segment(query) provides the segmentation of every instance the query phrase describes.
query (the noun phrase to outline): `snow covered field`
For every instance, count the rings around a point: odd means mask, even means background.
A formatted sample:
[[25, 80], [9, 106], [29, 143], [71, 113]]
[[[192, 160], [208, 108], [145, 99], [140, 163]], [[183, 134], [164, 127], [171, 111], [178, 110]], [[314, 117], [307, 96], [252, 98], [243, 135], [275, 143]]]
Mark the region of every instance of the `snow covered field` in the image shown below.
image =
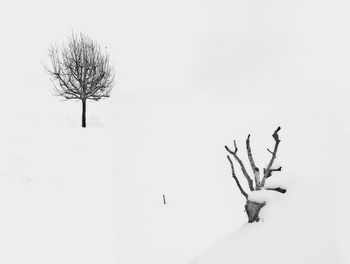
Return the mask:
[[[92, 104], [92, 127], [82, 131], [78, 123], [59, 115], [41, 119], [29, 116], [25, 119], [16, 119], [21, 125], [7, 124], [2, 132], [1, 171], [1, 245], [4, 250], [1, 258], [8, 263], [74, 263], [78, 262], [93, 263], [188, 263], [207, 248], [243, 225], [246, 220], [243, 210], [244, 200], [231, 178], [223, 145], [232, 143], [234, 133], [245, 163], [244, 141], [248, 132], [252, 132], [252, 145], [258, 165], [264, 165], [270, 156], [265, 149], [273, 144], [271, 133], [276, 122], [282, 126], [281, 137], [282, 141], [277, 163], [283, 165], [283, 172], [275, 174], [270, 180], [286, 181], [288, 193], [263, 209], [264, 222], [245, 227], [227, 239], [223, 246], [209, 254], [209, 259], [199, 263], [231, 263], [232, 258], [246, 260], [245, 251], [232, 249], [260, 244], [256, 257], [266, 254], [277, 262], [289, 256], [290, 263], [340, 263], [346, 244], [344, 216], [349, 217], [343, 210], [346, 202], [344, 182], [349, 181], [340, 173], [342, 148], [347, 143], [344, 129], [320, 108], [306, 112], [298, 110], [276, 114], [274, 120], [268, 120], [274, 110], [265, 107], [257, 114], [249, 111], [243, 118], [233, 114], [237, 108], [262, 106], [257, 102], [250, 105], [241, 98], [240, 105], [232, 105], [229, 98], [163, 96], [146, 96], [121, 95], [114, 116], [118, 121], [109, 126], [106, 117], [104, 123], [94, 120], [93, 111], [99, 104]], [[255, 123], [255, 131], [248, 131], [249, 123]], [[162, 194], [166, 194], [167, 204], [163, 205]], [[108, 116], [106, 112], [99, 112], [99, 117]], [[266, 244], [270, 250], [266, 253]]]
[[[350, 40], [348, 36], [348, 4], [344, 1], [271, 1], [267, 2], [211, 1], [186, 1], [168, 2], [154, 0], [150, 1], [99, 1], [98, 6], [68, 1], [53, 2], [41, 1], [2, 4], [0, 20], [2, 29], [1, 56], [2, 95], [0, 99], [0, 263], [18, 264], [27, 263], [43, 264], [110, 263], [134, 264], [241, 263], [350, 263], [347, 251], [350, 240], [347, 186], [350, 182], [347, 168], [350, 130], [349, 85]], [[108, 49], [115, 64], [117, 84], [110, 99], [87, 105], [88, 129], [80, 128], [80, 103], [62, 102], [50, 94], [51, 84], [40, 63], [47, 63], [47, 49], [54, 41], [63, 42], [72, 29], [86, 33]], [[263, 222], [245, 226], [244, 200], [232, 178], [224, 147], [236, 140], [244, 163], [248, 164], [244, 147], [245, 138], [250, 132], [253, 152], [258, 166], [265, 166], [271, 156], [265, 149], [273, 146], [272, 133], [279, 124], [282, 128], [280, 135], [282, 141], [275, 163], [284, 167], [269, 180], [284, 182], [288, 190], [286, 194], [271, 201], [262, 211]], [[239, 174], [243, 187], [247, 190], [243, 177]], [[163, 194], [168, 204], [163, 204]], [[65, 20], [60, 19], [64, 10]]]

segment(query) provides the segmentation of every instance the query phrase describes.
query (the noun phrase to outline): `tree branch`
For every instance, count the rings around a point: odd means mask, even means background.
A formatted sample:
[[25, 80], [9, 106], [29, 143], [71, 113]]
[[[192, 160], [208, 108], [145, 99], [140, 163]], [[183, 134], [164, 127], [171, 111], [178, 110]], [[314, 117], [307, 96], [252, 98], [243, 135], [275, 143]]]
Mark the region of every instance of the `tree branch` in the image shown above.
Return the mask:
[[266, 190], [270, 190], [275, 191], [282, 193], [286, 193], [287, 190], [283, 188], [279, 187], [275, 188], [266, 188]]
[[225, 149], [231, 154], [233, 155], [236, 160], [239, 164], [244, 175], [248, 182], [249, 188], [252, 192], [254, 190], [253, 183], [252, 179], [251, 178], [247, 172], [245, 168], [243, 163], [237, 155], [237, 150], [238, 152], [237, 146], [235, 141], [234, 140], [234, 144], [235, 150], [234, 151], [230, 150], [225, 144]]
[[[280, 168], [270, 169], [270, 173], [267, 175], [267, 179], [268, 178], [272, 176], [272, 172], [279, 171], [279, 173], [282, 169], [282, 167], [278, 167]], [[264, 174], [266, 170], [267, 169], [264, 169]]]
[[247, 199], [248, 199], [248, 194], [245, 192], [240, 184], [240, 183], [235, 173], [233, 163], [230, 157], [227, 154], [227, 158], [229, 161], [231, 166], [232, 174], [233, 178], [234, 178], [239, 189], [243, 196]]
[[271, 173], [271, 168], [276, 157], [277, 152], [279, 144], [281, 140], [279, 139], [278, 132], [280, 131], [281, 127], [278, 127], [274, 132], [272, 136], [274, 138], [275, 142], [274, 150], [273, 150], [271, 159], [268, 165], [264, 171], [264, 176], [262, 180], [261, 185], [263, 187], [267, 178], [268, 178]]
[[114, 71], [112, 67], [109, 63], [109, 56], [107, 53], [103, 53], [97, 43], [85, 35], [73, 33], [68, 39], [68, 43], [63, 45], [59, 50], [59, 45], [52, 45], [49, 51], [49, 55], [52, 65], [51, 69], [45, 66], [44, 67], [58, 85], [55, 86], [54, 93], [67, 99], [78, 99], [85, 100], [87, 99], [98, 100], [102, 98], [109, 97], [111, 90], [114, 85]]
[[246, 140], [246, 145], [248, 156], [249, 162], [250, 160], [251, 167], [253, 171], [255, 179], [255, 190], [260, 190], [260, 172], [258, 167], [256, 167], [252, 154], [250, 144], [250, 134], [249, 134]]

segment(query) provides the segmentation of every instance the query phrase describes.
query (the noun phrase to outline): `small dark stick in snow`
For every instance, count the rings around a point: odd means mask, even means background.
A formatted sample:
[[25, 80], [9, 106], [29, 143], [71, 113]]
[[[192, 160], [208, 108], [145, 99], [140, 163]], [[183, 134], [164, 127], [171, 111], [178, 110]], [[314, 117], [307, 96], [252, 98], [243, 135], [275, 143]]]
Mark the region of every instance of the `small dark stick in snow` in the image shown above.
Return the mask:
[[163, 193], [163, 200], [164, 206], [166, 204], [165, 195]]

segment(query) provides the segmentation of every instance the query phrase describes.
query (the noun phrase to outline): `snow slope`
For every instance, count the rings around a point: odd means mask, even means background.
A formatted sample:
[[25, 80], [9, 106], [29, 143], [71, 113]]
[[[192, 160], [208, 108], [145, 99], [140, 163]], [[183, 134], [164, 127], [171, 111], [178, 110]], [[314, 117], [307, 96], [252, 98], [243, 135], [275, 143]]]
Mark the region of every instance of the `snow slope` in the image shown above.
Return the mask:
[[1, 210], [0, 227], [1, 238], [0, 243], [1, 253], [0, 262], [17, 264], [22, 263], [115, 263], [115, 197], [111, 150], [109, 146], [110, 136], [107, 130], [97, 127], [84, 131], [71, 120], [69, 115], [55, 114], [36, 114], [14, 116], [6, 123], [3, 118], [0, 143], [1, 147], [0, 155], [1, 159], [0, 180], [0, 206]]
[[[340, 183], [349, 182], [341, 170], [349, 141], [345, 129], [330, 109], [321, 107], [322, 97], [314, 101], [314, 109], [307, 109], [308, 101], [293, 101], [294, 109], [287, 100], [273, 106], [266, 106], [257, 102], [247, 101], [245, 97], [211, 96], [200, 94], [193, 96], [165, 95], [157, 94], [149, 97], [141, 96], [122, 95], [118, 105], [129, 116], [115, 130], [121, 140], [117, 141], [116, 156], [126, 167], [118, 172], [120, 179], [129, 179], [124, 190], [135, 190], [131, 193], [120, 194], [118, 201], [128, 201], [129, 206], [120, 208], [119, 220], [119, 230], [129, 226], [131, 230], [124, 239], [119, 236], [122, 259], [132, 256], [132, 262], [141, 263], [145, 256], [157, 263], [188, 263], [191, 256], [231, 233], [230, 228], [238, 227], [246, 220], [244, 212], [244, 200], [230, 175], [230, 170], [223, 145], [232, 143], [232, 139], [236, 138], [243, 162], [248, 163], [244, 147], [246, 135], [251, 132], [252, 147], [258, 166], [266, 165], [271, 155], [265, 149], [275, 144], [271, 136], [276, 124], [281, 125], [281, 145], [276, 163], [283, 166], [283, 173], [276, 173], [267, 181], [281, 181], [288, 187], [288, 192], [266, 206], [262, 211], [264, 223], [248, 225], [200, 257], [197, 263], [230, 263], [239, 260], [243, 263], [250, 263], [267, 256], [269, 261], [292, 263], [345, 263], [346, 238], [341, 229], [346, 227], [338, 221], [349, 215], [341, 209], [346, 205], [346, 200], [339, 199], [342, 195]], [[161, 196], [164, 192], [170, 199], [166, 214], [161, 213]], [[242, 116], [234, 114], [236, 109], [261, 109], [246, 113]], [[132, 255], [135, 246], [139, 248], [150, 243], [139, 256]], [[142, 218], [135, 218], [136, 212], [132, 208], [143, 210]], [[255, 244], [260, 245], [255, 251], [257, 260], [250, 252]], [[241, 181], [247, 191], [247, 186], [240, 174]], [[248, 130], [250, 124], [255, 124], [254, 130]], [[232, 105], [233, 98], [238, 102]], [[136, 131], [129, 131], [132, 126]], [[183, 259], [175, 258], [183, 255]]]
[[[266, 165], [270, 156], [266, 149], [274, 144], [271, 135], [277, 124], [281, 126], [281, 146], [276, 163], [283, 166], [283, 171], [272, 176], [278, 181], [285, 181], [289, 192], [263, 210], [264, 222], [245, 227], [226, 241], [224, 247], [235, 256], [244, 250], [231, 251], [240, 241], [255, 244], [272, 246], [285, 244], [289, 246], [270, 254], [287, 256], [295, 254], [293, 260], [318, 261], [319, 254], [313, 255], [315, 251], [323, 252], [324, 262], [332, 257], [341, 259], [342, 246], [341, 229], [346, 226], [337, 221], [345, 218], [336, 216], [344, 204], [339, 202], [337, 191], [342, 189], [347, 176], [339, 172], [346, 147], [346, 130], [327, 108], [323, 110], [314, 102], [315, 108], [305, 112], [308, 102], [298, 101], [298, 106], [291, 112], [286, 100], [277, 104], [279, 111], [275, 112], [275, 105], [269, 107], [260, 102], [230, 94], [212, 96], [206, 93], [183, 94], [185, 93], [139, 95], [130, 93], [120, 93], [119, 97], [89, 106], [90, 126], [84, 130], [79, 127], [79, 104], [59, 103], [53, 108], [62, 110], [53, 114], [39, 114], [38, 112], [9, 120], [4, 124], [1, 157], [1, 202], [4, 217], [0, 221], [3, 235], [1, 241], [6, 253], [0, 257], [10, 263], [36, 262], [73, 263], [80, 261], [90, 264], [102, 259], [105, 263], [188, 263], [203, 251], [244, 224], [246, 217], [243, 211], [244, 201], [231, 176], [223, 146], [236, 138], [243, 161], [248, 164], [244, 149], [245, 136], [250, 132], [253, 152], [258, 166]], [[231, 260], [231, 255], [220, 253], [209, 253], [210, 259]], [[247, 108], [259, 110], [236, 116], [235, 111]], [[108, 112], [110, 104], [118, 107], [113, 108], [114, 122], [109, 122]], [[166, 194], [167, 204], [163, 205], [162, 194]], [[239, 174], [243, 187], [248, 188]], [[199, 261], [207, 261], [206, 254]]]
[[[349, 220], [347, 187], [348, 179], [346, 166], [347, 162], [347, 151], [349, 147], [349, 133], [337, 117], [330, 114], [332, 110], [323, 107], [315, 108], [308, 113], [293, 113], [297, 118], [293, 120], [284, 115], [287, 125], [283, 130], [277, 164], [283, 166], [282, 173], [276, 173], [266, 182], [267, 187], [272, 180], [272, 187], [280, 183], [288, 188], [286, 194], [267, 194], [263, 191], [251, 196], [253, 200], [261, 201], [265, 200], [268, 204], [261, 210], [262, 222], [244, 225], [237, 231], [232, 233], [212, 246], [208, 248], [191, 263], [201, 264], [218, 263], [309, 263], [350, 263], [348, 252], [349, 238], [348, 224], [345, 222]], [[241, 174], [241, 182], [245, 178]], [[240, 205], [244, 207], [244, 201]]]
[[[208, 249], [192, 263], [204, 264], [215, 263], [233, 263], [237, 262], [242, 263], [309, 263], [348, 263], [345, 255], [345, 251], [341, 251], [340, 241], [337, 232], [337, 224], [335, 200], [336, 194], [329, 190], [328, 179], [320, 179], [321, 175], [317, 174], [317, 184], [308, 184], [306, 179], [299, 178], [306, 186], [291, 186], [286, 194], [274, 199], [269, 199], [267, 205], [261, 210], [262, 222], [251, 224], [246, 224], [237, 231], [223, 239], [214, 246]], [[317, 188], [317, 190], [312, 189], [312, 192], [309, 188]]]

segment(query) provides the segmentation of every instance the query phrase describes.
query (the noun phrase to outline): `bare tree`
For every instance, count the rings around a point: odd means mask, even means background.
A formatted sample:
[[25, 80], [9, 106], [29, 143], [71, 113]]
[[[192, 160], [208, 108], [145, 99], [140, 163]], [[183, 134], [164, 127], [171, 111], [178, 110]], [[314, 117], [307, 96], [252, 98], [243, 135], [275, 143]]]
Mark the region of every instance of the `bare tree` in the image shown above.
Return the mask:
[[68, 39], [68, 44], [63, 44], [61, 48], [56, 44], [49, 47], [49, 55], [52, 64], [51, 68], [44, 66], [49, 75], [50, 75], [54, 85], [54, 94], [62, 97], [68, 100], [74, 99], [82, 101], [82, 127], [86, 127], [86, 103], [88, 99], [97, 101], [103, 98], [109, 97], [114, 84], [114, 70], [110, 64], [108, 52], [103, 52], [97, 43], [87, 36], [81, 33], [79, 34], [73, 33]]
[[[267, 167], [263, 169], [262, 179], [260, 181], [260, 171], [258, 167], [256, 167], [253, 157], [250, 144], [250, 136], [249, 134], [246, 140], [246, 146], [248, 157], [254, 175], [255, 187], [252, 179], [249, 175], [243, 163], [237, 154], [238, 150], [235, 140], [234, 143], [234, 150], [232, 151], [229, 147], [225, 146], [225, 148], [235, 159], [240, 166], [242, 172], [248, 183], [250, 191], [258, 191], [265, 188], [265, 183], [267, 178], [271, 177], [273, 172], [281, 171], [283, 167], [273, 168], [274, 159], [276, 159], [278, 148], [281, 140], [279, 138], [278, 133], [281, 129], [279, 126], [274, 132], [272, 136], [275, 141], [275, 143], [273, 151], [267, 149], [272, 155]], [[232, 175], [240, 191], [246, 200], [245, 210], [247, 214], [249, 223], [255, 222], [259, 222], [259, 213], [262, 207], [265, 206], [265, 203], [259, 203], [249, 200], [249, 194], [246, 193], [242, 187], [236, 175], [234, 168], [233, 162], [229, 155], [227, 157], [231, 167]], [[276, 191], [281, 193], [285, 193], [286, 189], [279, 187], [277, 188], [266, 188], [266, 190]]]

